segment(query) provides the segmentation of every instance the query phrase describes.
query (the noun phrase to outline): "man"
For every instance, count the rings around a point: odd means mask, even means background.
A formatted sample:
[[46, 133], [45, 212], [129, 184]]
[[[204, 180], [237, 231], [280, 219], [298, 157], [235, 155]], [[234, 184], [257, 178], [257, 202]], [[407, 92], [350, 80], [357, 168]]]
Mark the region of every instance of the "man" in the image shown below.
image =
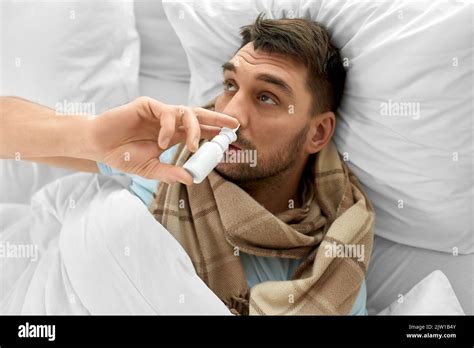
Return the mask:
[[[95, 160], [104, 174], [116, 174], [113, 168], [162, 181], [157, 190], [151, 209], [157, 220], [176, 238], [189, 254], [198, 274], [228, 307], [237, 314], [365, 314], [365, 277], [373, 235], [373, 211], [357, 181], [340, 159], [331, 140], [336, 124], [335, 112], [342, 96], [345, 79], [345, 73], [338, 50], [333, 46], [326, 31], [317, 23], [302, 19], [266, 20], [260, 15], [254, 24], [242, 28], [242, 45], [233, 58], [224, 64], [224, 89], [209, 110], [167, 106], [147, 99], [110, 110], [89, 123], [82, 121], [81, 127], [89, 130], [83, 136], [93, 145], [76, 152], [58, 154], [76, 159], [50, 158], [41, 161], [96, 172]], [[191, 176], [180, 167], [197, 147], [196, 141], [202, 136], [209, 138], [216, 134], [220, 126], [234, 127], [240, 123], [237, 142], [227, 152], [256, 151], [258, 163], [253, 167], [246, 163], [220, 163], [203, 183], [191, 186]], [[151, 203], [151, 194], [157, 186], [136, 177], [131, 189], [147, 204]], [[179, 146], [172, 166], [161, 163], [156, 158], [169, 146], [185, 140], [187, 147]], [[358, 259], [343, 252], [356, 245], [366, 249], [364, 257]], [[28, 154], [24, 157], [48, 157], [52, 154]], [[129, 162], [123, 160], [125, 151], [129, 154]], [[118, 129], [115, 135], [110, 134], [111, 129]]]

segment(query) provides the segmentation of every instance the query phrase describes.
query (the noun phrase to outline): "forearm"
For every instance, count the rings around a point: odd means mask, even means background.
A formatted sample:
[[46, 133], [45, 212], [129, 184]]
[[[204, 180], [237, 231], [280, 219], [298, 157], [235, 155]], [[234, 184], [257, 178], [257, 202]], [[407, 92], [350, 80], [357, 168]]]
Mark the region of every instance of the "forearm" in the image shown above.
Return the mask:
[[168, 183], [179, 182], [188, 185], [192, 184], [193, 178], [183, 167], [160, 163], [159, 157], [166, 149], [179, 143], [185, 143], [190, 151], [196, 151], [200, 138], [209, 139], [217, 135], [221, 127], [235, 128], [240, 124], [236, 118], [206, 109], [172, 105], [167, 105], [151, 98], [145, 97], [138, 98], [131, 102], [108, 110], [96, 117], [74, 116], [58, 116], [52, 109], [14, 97], [0, 97], [0, 158], [26, 159], [81, 170], [96, 171], [96, 162], [100, 162], [121, 171]]
[[51, 166], [65, 168], [77, 171], [83, 172], [96, 173], [100, 173], [96, 162], [92, 160], [82, 159], [67, 157], [38, 157], [36, 158], [22, 158], [25, 160], [37, 163], [46, 164]]
[[1, 129], [0, 144], [0, 158], [29, 159], [51, 157], [66, 157], [86, 159], [94, 159], [91, 131], [93, 127], [89, 118], [82, 116], [57, 116], [54, 110], [22, 99], [11, 97], [0, 97], [0, 125]]

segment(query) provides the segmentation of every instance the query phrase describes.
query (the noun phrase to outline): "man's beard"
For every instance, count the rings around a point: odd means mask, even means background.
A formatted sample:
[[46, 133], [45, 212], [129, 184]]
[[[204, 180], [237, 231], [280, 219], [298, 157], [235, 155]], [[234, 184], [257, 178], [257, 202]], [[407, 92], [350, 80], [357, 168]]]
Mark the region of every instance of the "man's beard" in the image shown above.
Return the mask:
[[239, 184], [248, 183], [246, 184], [254, 183], [269, 179], [278, 177], [289, 170], [301, 156], [309, 127], [306, 125], [291, 139], [290, 143], [282, 144], [277, 148], [273, 149], [268, 153], [264, 154], [260, 153], [258, 149], [248, 140], [241, 135], [237, 133], [238, 137], [237, 143], [241, 146], [241, 150], [246, 151], [256, 151], [257, 158], [256, 162], [256, 166], [252, 167], [249, 163], [220, 163], [215, 170], [224, 178], [229, 181]]

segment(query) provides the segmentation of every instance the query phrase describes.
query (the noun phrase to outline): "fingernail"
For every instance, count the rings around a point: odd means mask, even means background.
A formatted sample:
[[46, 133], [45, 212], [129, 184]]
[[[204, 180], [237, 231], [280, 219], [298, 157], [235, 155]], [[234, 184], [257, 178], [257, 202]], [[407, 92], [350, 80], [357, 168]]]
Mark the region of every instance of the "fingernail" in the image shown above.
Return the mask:
[[166, 148], [168, 146], [170, 139], [169, 137], [164, 137], [166, 138], [163, 138], [162, 142], [163, 148]]
[[196, 152], [199, 147], [199, 139], [195, 139], [193, 142], [193, 146], [195, 150]]

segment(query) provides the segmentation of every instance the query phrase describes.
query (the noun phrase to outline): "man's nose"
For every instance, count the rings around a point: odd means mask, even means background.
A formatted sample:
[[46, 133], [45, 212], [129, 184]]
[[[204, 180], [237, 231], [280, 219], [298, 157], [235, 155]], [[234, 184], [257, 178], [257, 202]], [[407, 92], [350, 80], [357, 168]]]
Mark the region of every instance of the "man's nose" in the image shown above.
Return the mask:
[[236, 93], [227, 104], [222, 112], [223, 113], [231, 116], [237, 118], [240, 124], [240, 129], [247, 127], [248, 123], [248, 109], [247, 107], [248, 103], [244, 99], [242, 94]]

